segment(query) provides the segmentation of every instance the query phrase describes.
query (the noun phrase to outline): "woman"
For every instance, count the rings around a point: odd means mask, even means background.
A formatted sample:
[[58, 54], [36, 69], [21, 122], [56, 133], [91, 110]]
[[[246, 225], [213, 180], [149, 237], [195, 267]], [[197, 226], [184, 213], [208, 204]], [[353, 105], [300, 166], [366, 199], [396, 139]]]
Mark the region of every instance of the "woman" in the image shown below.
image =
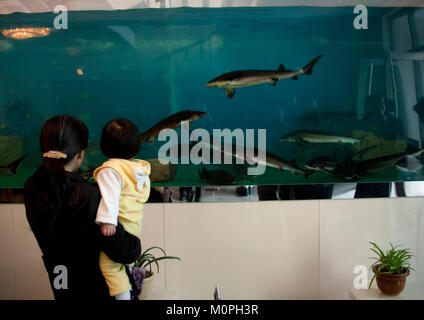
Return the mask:
[[100, 232], [100, 228], [95, 222], [97, 210], [101, 197], [99, 189], [88, 183], [74, 172], [80, 167], [84, 157], [88, 141], [88, 129], [80, 120], [64, 115], [49, 118], [42, 127], [40, 137], [40, 148], [44, 160], [32, 177], [26, 182], [24, 190], [24, 199], [28, 221], [41, 249], [45, 266], [49, 276], [55, 299], [70, 299], [105, 300], [110, 299], [108, 288], [99, 268], [99, 254], [101, 249], [112, 259], [121, 263], [131, 263], [141, 255], [141, 246], [138, 238], [126, 232], [121, 225], [117, 226], [115, 235], [110, 237], [103, 237]]

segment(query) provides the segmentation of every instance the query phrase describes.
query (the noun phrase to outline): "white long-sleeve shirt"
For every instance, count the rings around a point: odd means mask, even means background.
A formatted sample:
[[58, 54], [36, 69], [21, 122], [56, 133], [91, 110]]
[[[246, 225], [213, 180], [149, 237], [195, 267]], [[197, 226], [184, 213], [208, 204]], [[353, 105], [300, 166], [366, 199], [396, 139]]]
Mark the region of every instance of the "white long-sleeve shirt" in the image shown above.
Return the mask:
[[117, 226], [118, 221], [119, 205], [119, 201], [121, 193], [122, 180], [119, 174], [113, 169], [108, 167], [102, 169], [98, 171], [97, 176], [97, 181], [102, 197], [98, 209], [96, 219], [96, 224], [112, 224]]

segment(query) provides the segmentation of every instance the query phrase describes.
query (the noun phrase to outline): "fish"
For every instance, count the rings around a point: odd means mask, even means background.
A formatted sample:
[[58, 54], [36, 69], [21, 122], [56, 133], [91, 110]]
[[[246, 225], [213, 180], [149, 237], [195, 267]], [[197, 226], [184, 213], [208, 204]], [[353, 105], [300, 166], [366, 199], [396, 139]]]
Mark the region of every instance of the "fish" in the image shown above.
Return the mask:
[[315, 171], [322, 171], [326, 173], [331, 175], [336, 168], [337, 170], [338, 162], [335, 160], [325, 156], [322, 156], [311, 160], [307, 163], [305, 164], [305, 168]]
[[[322, 171], [328, 174], [333, 175], [337, 174], [342, 172], [340, 163], [336, 159], [335, 155], [332, 159], [326, 156], [322, 156], [311, 160], [305, 164], [305, 168], [309, 170], [318, 171]], [[363, 159], [364, 154], [378, 146], [374, 145], [363, 149], [345, 156], [345, 160], [341, 163], [343, 164], [352, 163], [352, 159], [357, 156], [359, 159]]]
[[265, 165], [269, 167], [275, 168], [281, 171], [287, 171], [293, 174], [294, 175], [300, 174], [307, 178], [311, 172], [303, 170], [297, 166], [295, 159], [288, 161], [277, 156], [269, 152], [266, 152], [266, 160]]
[[[226, 148], [215, 147], [215, 146], [203, 141], [199, 142], [199, 143], [213, 149], [218, 150], [224, 155], [229, 155], [234, 158], [241, 160], [245, 163], [253, 163], [277, 169], [281, 171], [287, 171], [295, 175], [300, 174], [307, 178], [311, 172], [310, 170], [305, 171], [298, 167], [295, 160], [288, 161], [280, 157], [269, 152], [265, 152], [265, 160], [260, 157], [251, 156], [246, 152], [242, 155], [238, 153], [234, 145], [231, 146], [231, 152], [226, 150]], [[253, 148], [253, 154], [257, 155], [264, 153], [256, 148]]]
[[338, 165], [337, 169], [332, 172], [336, 175], [341, 175], [348, 179], [352, 179], [357, 178], [362, 175], [371, 174], [383, 170], [395, 167], [400, 161], [409, 156], [413, 157], [417, 157], [421, 155], [424, 151], [424, 149], [407, 148], [405, 152], [398, 153], [379, 157], [369, 159], [362, 161], [357, 162], [352, 160], [351, 158]]
[[236, 177], [226, 171], [221, 169], [217, 170], [206, 170], [206, 166], [203, 166], [203, 170], [199, 173], [199, 177], [203, 180], [204, 180], [214, 185], [232, 185], [236, 183]]
[[288, 70], [281, 64], [277, 70], [248, 70], [234, 71], [222, 74], [218, 77], [211, 80], [205, 84], [208, 87], [225, 89], [226, 96], [231, 99], [235, 94], [235, 89], [238, 88], [269, 83], [274, 87], [278, 81], [284, 79], [289, 79], [298, 80], [298, 75], [302, 74], [311, 75], [314, 66], [323, 55], [319, 55], [310, 62], [303, 68], [298, 70]]
[[360, 138], [355, 138], [346, 136], [336, 135], [330, 133], [313, 130], [298, 130], [292, 132], [289, 134], [280, 138], [280, 141], [295, 142], [302, 145], [310, 143], [341, 143], [358, 144], [356, 143], [362, 144], [363, 140], [365, 139], [366, 135]]
[[161, 130], [166, 129], [175, 129], [180, 127], [182, 121], [189, 121], [190, 123], [196, 120], [204, 117], [208, 115], [208, 112], [184, 110], [176, 113], [162, 120], [154, 126], [145, 132], [140, 134], [140, 142], [143, 143], [147, 141], [150, 143], [153, 143], [156, 136], [158, 136]]
[[357, 170], [361, 175], [361, 173], [366, 174], [371, 173], [390, 168], [394, 167], [397, 163], [408, 156], [416, 157], [423, 153], [424, 149], [423, 149], [410, 153], [408, 151], [400, 153], [379, 157], [366, 160], [358, 162], [357, 166]]
[[23, 156], [9, 164], [5, 166], [0, 166], [0, 175], [14, 175], [17, 173], [17, 169], [23, 161], [28, 155], [25, 155]]

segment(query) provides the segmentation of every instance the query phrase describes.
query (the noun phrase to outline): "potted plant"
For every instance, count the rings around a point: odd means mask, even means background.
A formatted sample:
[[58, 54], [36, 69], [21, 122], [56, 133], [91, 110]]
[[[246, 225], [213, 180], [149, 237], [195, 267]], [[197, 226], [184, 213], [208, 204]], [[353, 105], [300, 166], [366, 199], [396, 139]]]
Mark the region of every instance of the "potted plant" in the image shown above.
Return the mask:
[[369, 289], [376, 278], [378, 288], [385, 294], [390, 295], [398, 295], [404, 288], [407, 277], [413, 269], [410, 265], [409, 261], [413, 256], [411, 253], [410, 249], [398, 249], [399, 246], [394, 247], [390, 242], [390, 248], [385, 253], [379, 248], [377, 244], [370, 242], [373, 247], [371, 249], [378, 257], [371, 257], [377, 261], [370, 267], [374, 273], [374, 275], [369, 285]]
[[[180, 257], [167, 256], [163, 248], [157, 247], [151, 247], [146, 249], [136, 261], [133, 267], [131, 272], [135, 282], [135, 284], [139, 290], [139, 298], [143, 300], [147, 298], [149, 295], [153, 286], [153, 282], [155, 273], [152, 269], [152, 264], [156, 265], [156, 273], [159, 273], [159, 265], [158, 261], [168, 259], [172, 259], [181, 261]], [[154, 249], [158, 250], [162, 252], [163, 256], [156, 257], [151, 253]]]

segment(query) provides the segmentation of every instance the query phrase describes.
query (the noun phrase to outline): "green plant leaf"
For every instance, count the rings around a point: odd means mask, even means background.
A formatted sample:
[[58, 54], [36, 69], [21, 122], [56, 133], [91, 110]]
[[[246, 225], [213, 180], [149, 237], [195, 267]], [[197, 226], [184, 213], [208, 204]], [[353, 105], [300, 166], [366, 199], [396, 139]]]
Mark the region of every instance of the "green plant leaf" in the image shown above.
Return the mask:
[[[377, 244], [370, 242], [371, 246], [370, 250], [377, 255], [378, 258], [374, 257], [369, 258], [376, 260], [372, 267], [378, 265], [380, 266], [375, 270], [375, 274], [391, 274], [402, 273], [406, 269], [411, 269], [409, 262], [413, 256], [411, 253], [410, 249], [400, 249], [400, 245], [395, 246], [389, 241], [389, 249], [385, 253], [381, 250]], [[370, 285], [371, 287], [372, 281]]]
[[[160, 247], [156, 246], [149, 248], [145, 250], [135, 263], [135, 267], [140, 267], [149, 268], [149, 271], [152, 272], [152, 265], [156, 265], [157, 271], [158, 273], [159, 271], [159, 265], [158, 261], [166, 259], [173, 259], [181, 261], [180, 257], [167, 256], [165, 250]], [[148, 253], [150, 252], [155, 249], [156, 249], [164, 255], [156, 258], [152, 253]]]
[[163, 251], [165, 250], [159, 247], [156, 246], [152, 247], [151, 247], [147, 249], [142, 253], [145, 254], [150, 251], [154, 249], [158, 249], [158, 250], [162, 251], [163, 254], [166, 255], [165, 251]]

